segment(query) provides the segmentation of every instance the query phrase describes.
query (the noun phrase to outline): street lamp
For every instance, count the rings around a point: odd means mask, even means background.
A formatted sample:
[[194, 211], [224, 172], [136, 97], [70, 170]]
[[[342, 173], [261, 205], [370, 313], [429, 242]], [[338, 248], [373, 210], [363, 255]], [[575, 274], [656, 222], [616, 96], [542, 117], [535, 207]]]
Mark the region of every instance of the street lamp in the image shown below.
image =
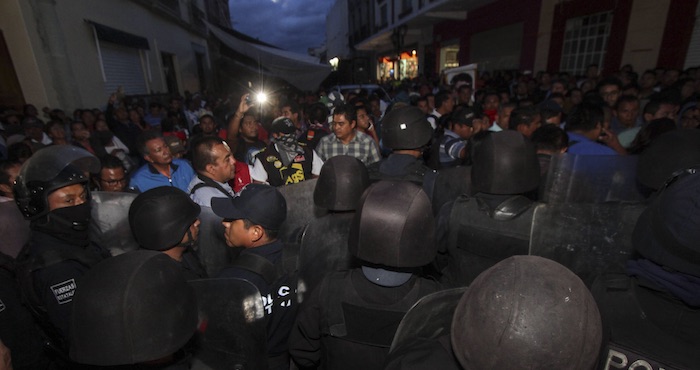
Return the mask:
[[401, 80], [401, 74], [400, 76], [401, 67], [400, 69], [401, 56], [402, 48], [403, 50], [404, 39], [407, 32], [407, 26], [404, 24], [393, 29], [391, 37], [392, 42], [396, 49], [397, 55], [397, 60], [398, 64], [396, 69], [397, 73], [398, 79]]

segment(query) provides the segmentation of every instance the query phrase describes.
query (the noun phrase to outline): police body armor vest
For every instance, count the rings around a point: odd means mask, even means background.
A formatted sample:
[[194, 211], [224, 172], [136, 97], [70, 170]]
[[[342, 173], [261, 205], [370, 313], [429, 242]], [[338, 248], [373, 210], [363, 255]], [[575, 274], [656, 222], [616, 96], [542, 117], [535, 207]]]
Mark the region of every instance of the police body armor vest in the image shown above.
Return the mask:
[[274, 145], [270, 145], [260, 152], [256, 156], [261, 162], [268, 175], [268, 183], [273, 186], [281, 186], [300, 182], [311, 178], [311, 174], [313, 162], [313, 150], [302, 144], [300, 145], [304, 151], [304, 155], [297, 155], [288, 166], [284, 166], [280, 158], [280, 154], [274, 147]]
[[423, 186], [424, 177], [427, 172], [431, 171], [431, 169], [425, 165], [423, 161], [417, 160], [409, 165], [406, 169], [406, 174], [401, 176], [391, 176], [380, 172], [380, 166], [383, 160], [380, 160], [367, 166], [369, 178], [373, 182], [384, 180], [401, 180], [410, 181], [420, 186]]
[[524, 196], [516, 195], [505, 200], [493, 209], [482, 199], [461, 194], [456, 200], [451, 211], [449, 219], [448, 249], [449, 260], [445, 273], [446, 283], [451, 286], [465, 286], [471, 283], [479, 274], [505, 258], [515, 255], [527, 255], [529, 251], [530, 234], [535, 203]]
[[384, 160], [373, 163], [367, 166], [368, 173], [370, 181], [374, 183], [381, 180], [402, 180], [412, 182], [422, 187], [425, 192], [432, 201], [434, 194], [433, 195], [438, 172], [428, 167], [423, 160], [417, 159], [405, 168], [405, 175], [393, 176], [385, 174], [380, 171], [380, 167]]
[[[641, 307], [639, 300], [639, 293], [655, 295], [651, 292], [641, 292], [644, 288], [637, 286], [631, 278], [622, 274], [607, 274], [602, 277], [602, 281], [604, 292], [600, 292], [601, 287], [596, 287], [592, 289], [596, 294], [596, 299], [608, 331], [603, 337], [608, 340], [601, 354], [601, 369], [649, 369], [656, 370], [663, 369], [667, 370], [696, 369], [700, 366], [700, 354], [697, 347], [698, 343], [690, 343], [679, 340], [650, 321], [648, 316]], [[660, 296], [660, 300], [666, 299]]]
[[426, 284], [422, 278], [416, 278], [414, 286], [403, 299], [390, 306], [368, 304], [361, 298], [352, 282], [350, 270], [329, 275], [319, 287], [321, 291], [320, 297], [327, 297], [322, 306], [325, 312], [321, 312], [321, 326], [322, 338], [325, 356], [322, 360], [322, 368], [337, 370], [351, 369], [356, 370], [358, 365], [357, 360], [361, 358], [366, 370], [382, 368], [397, 329], [406, 312], [422, 297], [435, 291], [430, 284]]
[[47, 309], [35, 289], [34, 273], [46, 268], [68, 261], [75, 261], [89, 268], [93, 266], [102, 260], [98, 255], [92, 254], [82, 248], [54, 248], [48, 249], [38, 254], [33, 254], [29, 252], [30, 241], [23, 248], [17, 258], [16, 269], [16, 274], [22, 297], [23, 300], [46, 334], [52, 342], [52, 346], [58, 346], [61, 351], [67, 351], [68, 347], [63, 338], [54, 327], [49, 319]]

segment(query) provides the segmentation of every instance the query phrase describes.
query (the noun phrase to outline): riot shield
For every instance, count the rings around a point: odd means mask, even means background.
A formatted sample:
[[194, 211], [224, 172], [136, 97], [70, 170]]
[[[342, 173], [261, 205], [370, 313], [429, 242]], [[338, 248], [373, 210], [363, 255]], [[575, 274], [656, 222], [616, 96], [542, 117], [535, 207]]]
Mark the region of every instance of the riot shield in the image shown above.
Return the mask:
[[217, 277], [222, 269], [226, 267], [240, 252], [243, 248], [231, 247], [227, 246], [224, 234], [225, 230], [222, 223], [222, 218], [216, 215], [210, 207], [201, 207], [199, 218], [201, 222], [200, 225], [198, 241], [194, 249], [202, 265], [205, 269], [209, 277]]
[[459, 195], [464, 194], [471, 195], [471, 166], [460, 166], [456, 167], [439, 169], [435, 182], [431, 201], [433, 206], [433, 214], [437, 215], [441, 207], [448, 202], [456, 199]]
[[198, 303], [199, 321], [195, 342], [192, 369], [267, 369], [267, 345], [266, 326], [267, 322], [265, 318], [260, 294], [255, 286], [245, 280], [230, 278], [225, 279], [208, 279], [196, 280], [187, 282], [194, 288]]
[[603, 272], [620, 270], [624, 268], [624, 264], [630, 257], [633, 250], [631, 238], [637, 219], [646, 206], [642, 204], [544, 204], [538, 206], [534, 212], [529, 254], [545, 257], [561, 263], [579, 276], [587, 286], [591, 285], [595, 276]]
[[348, 237], [351, 223], [355, 213], [350, 211], [349, 213], [331, 213], [314, 220], [306, 227], [301, 239], [301, 246], [299, 254], [299, 277], [309, 293], [322, 280], [323, 276], [329, 272], [347, 270], [351, 268], [354, 260], [348, 249]]
[[636, 180], [637, 156], [605, 156], [561, 154], [552, 156], [550, 167], [544, 186], [540, 194], [540, 201], [547, 203], [595, 203], [618, 202], [642, 202], [645, 198]]
[[277, 188], [287, 201], [287, 218], [282, 226], [278, 236], [281, 240], [292, 243], [299, 242], [299, 238], [302, 228], [313, 220], [326, 212], [326, 211], [314, 206], [313, 195], [317, 180], [311, 179], [295, 184], [283, 186]]
[[416, 340], [431, 340], [450, 333], [453, 315], [460, 299], [469, 287], [460, 287], [440, 291], [433, 293], [422, 298], [414, 304], [401, 321], [394, 337], [390, 350], [390, 352], [395, 352], [399, 350], [403, 347], [411, 344]]
[[108, 192], [96, 191], [92, 193], [92, 200], [91, 213], [92, 217], [90, 225], [90, 240], [107, 249], [114, 256], [130, 251], [138, 249], [139, 247], [132, 234], [128, 219], [129, 209], [131, 204], [137, 195], [133, 193], [119, 192]]
[[17, 257], [20, 251], [29, 239], [30, 234], [29, 221], [24, 218], [17, 205], [14, 201], [7, 201], [5, 202], [0, 202], [0, 235], [2, 235], [3, 243], [0, 243], [0, 252], [8, 255], [14, 259]]

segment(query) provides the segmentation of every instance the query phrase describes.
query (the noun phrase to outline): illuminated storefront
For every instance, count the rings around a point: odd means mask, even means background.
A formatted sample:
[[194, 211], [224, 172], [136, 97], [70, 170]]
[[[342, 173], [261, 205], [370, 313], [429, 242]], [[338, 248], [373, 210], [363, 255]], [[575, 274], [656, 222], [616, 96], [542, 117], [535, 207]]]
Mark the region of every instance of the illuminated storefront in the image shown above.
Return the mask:
[[400, 54], [399, 58], [383, 56], [378, 61], [378, 76], [381, 81], [397, 80], [410, 79], [418, 76], [418, 60], [415, 49], [411, 52], [404, 52]]

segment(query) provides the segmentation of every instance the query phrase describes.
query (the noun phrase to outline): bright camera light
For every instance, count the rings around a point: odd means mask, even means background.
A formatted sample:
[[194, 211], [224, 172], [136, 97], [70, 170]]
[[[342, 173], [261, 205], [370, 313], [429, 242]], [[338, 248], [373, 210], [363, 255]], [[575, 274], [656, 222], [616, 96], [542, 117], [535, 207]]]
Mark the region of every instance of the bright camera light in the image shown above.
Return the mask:
[[268, 95], [263, 92], [260, 92], [256, 94], [256, 101], [259, 103], [263, 103], [267, 102], [268, 97], [266, 96]]

